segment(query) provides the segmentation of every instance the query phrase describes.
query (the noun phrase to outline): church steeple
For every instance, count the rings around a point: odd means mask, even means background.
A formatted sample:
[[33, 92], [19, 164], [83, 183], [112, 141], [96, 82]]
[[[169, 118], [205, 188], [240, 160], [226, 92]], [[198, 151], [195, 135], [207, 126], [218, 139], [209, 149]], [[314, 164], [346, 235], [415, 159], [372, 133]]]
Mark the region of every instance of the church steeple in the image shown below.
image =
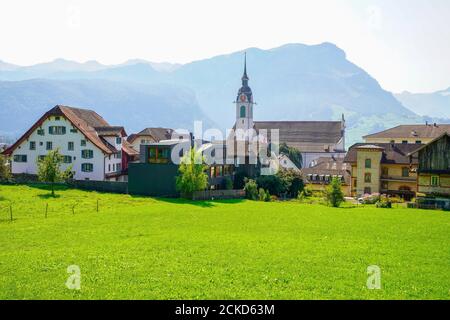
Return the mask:
[[242, 86], [244, 87], [248, 87], [248, 82], [249, 78], [247, 74], [246, 61], [246, 51], [244, 54], [244, 72], [242, 78]]
[[254, 104], [252, 91], [248, 84], [249, 78], [247, 74], [246, 55], [245, 52], [244, 59], [244, 70], [242, 78], [242, 85], [238, 92], [236, 100], [236, 129], [242, 129], [246, 130], [253, 129], [253, 108]]

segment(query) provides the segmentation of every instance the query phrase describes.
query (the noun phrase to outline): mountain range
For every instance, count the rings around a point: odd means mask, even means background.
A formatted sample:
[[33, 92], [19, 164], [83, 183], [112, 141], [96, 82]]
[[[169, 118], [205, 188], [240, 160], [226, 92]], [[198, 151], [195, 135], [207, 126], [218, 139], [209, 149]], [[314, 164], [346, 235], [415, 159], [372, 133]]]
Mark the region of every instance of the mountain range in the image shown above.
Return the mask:
[[[243, 51], [184, 64], [156, 63], [136, 59], [117, 65], [104, 65], [94, 61], [80, 63], [60, 59], [47, 63], [24, 67], [0, 62], [0, 116], [1, 122], [0, 135], [17, 134], [24, 131], [46, 110], [57, 104], [61, 104], [92, 108], [113, 124], [122, 124], [131, 133], [149, 126], [166, 126], [176, 128], [192, 128], [194, 120], [204, 120], [205, 127], [213, 126], [223, 129], [232, 127], [235, 117], [235, 109], [233, 105], [243, 71]], [[403, 98], [404, 94], [395, 96], [381, 87], [378, 82], [365, 71], [348, 60], [344, 51], [329, 42], [317, 45], [290, 44], [268, 50], [253, 48], [247, 49], [247, 69], [256, 104], [254, 115], [255, 120], [339, 120], [344, 113], [347, 123], [347, 146], [361, 140], [361, 136], [403, 123], [422, 123], [426, 121], [447, 122], [450, 114], [423, 111], [424, 107], [417, 104], [412, 104]]]
[[430, 93], [415, 93], [405, 92], [395, 95], [400, 102], [411, 110], [419, 115], [425, 116], [440, 117], [450, 118], [450, 87], [448, 89]]

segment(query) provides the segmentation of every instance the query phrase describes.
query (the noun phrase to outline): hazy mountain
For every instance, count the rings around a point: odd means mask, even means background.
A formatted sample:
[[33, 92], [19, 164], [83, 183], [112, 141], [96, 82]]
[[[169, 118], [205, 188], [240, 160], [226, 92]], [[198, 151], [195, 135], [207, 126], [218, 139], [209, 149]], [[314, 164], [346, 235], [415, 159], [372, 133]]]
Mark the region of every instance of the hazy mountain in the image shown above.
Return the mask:
[[[329, 43], [311, 46], [299, 44], [291, 44], [269, 50], [251, 48], [247, 50], [248, 72], [255, 99], [258, 103], [254, 114], [255, 120], [339, 120], [343, 112], [347, 120], [347, 145], [360, 140], [362, 135], [403, 123], [424, 123], [425, 119], [405, 107], [389, 92], [383, 90], [376, 80], [359, 67], [348, 61], [344, 51]], [[147, 85], [153, 88], [165, 87], [169, 84], [173, 89], [170, 94], [177, 96], [179, 88], [189, 88], [195, 95], [196, 99], [191, 99], [193, 111], [200, 107], [203, 113], [195, 113], [211, 119], [222, 129], [231, 127], [234, 122], [235, 112], [233, 101], [240, 86], [243, 69], [243, 51], [181, 65], [156, 65], [144, 60], [132, 60], [120, 65], [95, 68], [87, 70], [80, 67], [70, 67], [45, 68], [45, 73], [42, 77], [58, 80], [78, 79], [76, 83], [80, 85], [86, 81], [90, 82], [101, 79], [118, 81], [127, 86], [127, 94], [133, 94], [132, 88]], [[24, 69], [10, 71], [0, 71], [0, 79], [13, 80], [24, 77]], [[149, 119], [166, 117], [164, 109], [154, 107], [155, 112]], [[90, 97], [85, 97], [90, 106], [96, 106], [95, 94]], [[115, 110], [106, 110], [105, 118], [116, 117]], [[18, 88], [15, 96], [9, 98], [13, 100], [20, 98], [21, 93]], [[58, 103], [65, 104], [65, 96], [61, 95]], [[122, 122], [131, 123], [126, 113]], [[184, 104], [186, 112], [190, 112], [191, 106]], [[179, 121], [172, 115], [171, 119], [175, 124]], [[90, 90], [81, 94], [91, 94]], [[34, 94], [28, 91], [25, 96]]]
[[123, 83], [106, 80], [49, 80], [37, 79], [15, 82], [0, 82], [0, 116], [1, 122], [0, 135], [7, 136], [19, 136], [27, 129], [45, 112], [57, 104], [89, 108], [94, 110], [105, 118], [111, 125], [124, 125], [129, 134], [150, 126], [164, 126], [176, 128], [191, 128], [195, 119], [204, 119], [208, 125], [214, 125], [200, 109], [194, 95], [189, 89], [166, 85], [152, 85]]
[[450, 87], [448, 89], [432, 93], [420, 93], [416, 94], [408, 92], [404, 92], [400, 94], [396, 94], [396, 98], [405, 106], [419, 115], [450, 118]]

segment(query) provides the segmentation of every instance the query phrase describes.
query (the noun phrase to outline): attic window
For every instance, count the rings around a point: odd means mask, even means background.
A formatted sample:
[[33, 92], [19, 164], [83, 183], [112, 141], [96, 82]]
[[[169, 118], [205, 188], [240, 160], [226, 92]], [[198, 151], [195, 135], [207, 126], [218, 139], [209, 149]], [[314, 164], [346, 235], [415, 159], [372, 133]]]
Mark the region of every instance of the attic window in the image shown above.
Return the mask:
[[56, 116], [55, 119], [55, 121], [60, 121], [60, 117], [58, 116]]

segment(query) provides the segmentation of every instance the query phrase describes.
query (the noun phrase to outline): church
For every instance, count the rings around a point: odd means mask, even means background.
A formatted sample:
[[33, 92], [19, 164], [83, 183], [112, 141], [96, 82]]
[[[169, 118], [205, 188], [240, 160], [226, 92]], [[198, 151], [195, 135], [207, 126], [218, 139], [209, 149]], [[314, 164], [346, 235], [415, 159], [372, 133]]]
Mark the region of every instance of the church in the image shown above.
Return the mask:
[[[246, 54], [244, 61], [244, 71], [241, 79], [242, 85], [238, 91], [235, 103], [235, 113], [236, 119], [233, 128], [235, 134], [227, 139], [228, 150], [234, 143], [234, 157], [238, 159], [236, 165], [242, 164], [243, 158], [236, 145], [243, 141], [245, 148], [245, 158], [252, 157], [252, 148], [248, 146], [257, 135], [257, 142], [259, 147], [264, 144], [269, 145], [278, 141], [279, 146], [284, 143], [291, 147], [298, 149], [302, 155], [304, 169], [313, 165], [317, 159], [325, 157], [345, 158], [345, 120], [343, 115], [341, 121], [254, 121], [254, 109], [256, 105], [252, 91], [249, 85], [249, 77], [247, 73]], [[278, 132], [277, 137], [273, 134]]]

